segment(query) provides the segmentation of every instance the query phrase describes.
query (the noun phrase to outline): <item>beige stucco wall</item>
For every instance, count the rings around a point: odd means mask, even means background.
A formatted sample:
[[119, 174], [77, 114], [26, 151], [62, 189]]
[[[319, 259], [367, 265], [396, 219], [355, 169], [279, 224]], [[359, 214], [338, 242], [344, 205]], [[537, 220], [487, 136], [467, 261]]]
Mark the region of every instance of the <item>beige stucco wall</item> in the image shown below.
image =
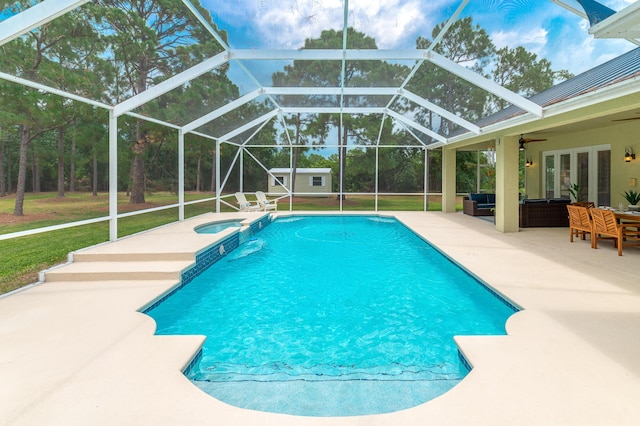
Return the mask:
[[[526, 155], [533, 160], [533, 166], [526, 169], [526, 190], [529, 198], [540, 198], [544, 197], [542, 185], [542, 152], [547, 151], [566, 149], [607, 144], [611, 144], [611, 204], [615, 206], [624, 200], [621, 194], [630, 189], [640, 190], [640, 136], [640, 120], [613, 123], [609, 126], [584, 131], [570, 132], [557, 136], [552, 135], [546, 136], [549, 140], [542, 142], [531, 142], [526, 145]], [[630, 146], [638, 158], [627, 164], [623, 159], [625, 146]], [[629, 187], [629, 178], [635, 178], [638, 182], [635, 187]]]
[[[331, 193], [332, 184], [331, 173], [315, 173], [311, 174], [305, 173], [298, 173], [296, 176], [296, 184], [295, 193]], [[271, 177], [269, 177], [268, 184], [268, 194], [284, 194], [287, 192], [281, 185], [272, 185], [273, 182]], [[323, 176], [325, 179], [325, 186], [310, 186], [309, 181], [311, 176]], [[290, 188], [289, 174], [285, 174], [277, 173], [276, 176], [286, 176], [286, 186]], [[320, 196], [330, 196], [328, 195], [317, 195]]]

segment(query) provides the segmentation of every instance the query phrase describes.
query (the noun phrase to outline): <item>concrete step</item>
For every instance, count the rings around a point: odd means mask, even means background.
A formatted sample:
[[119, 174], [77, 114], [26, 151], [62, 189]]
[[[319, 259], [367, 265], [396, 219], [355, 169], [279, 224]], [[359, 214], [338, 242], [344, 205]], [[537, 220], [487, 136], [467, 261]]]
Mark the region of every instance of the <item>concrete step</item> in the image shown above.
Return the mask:
[[194, 261], [156, 261], [138, 262], [134, 261], [126, 262], [96, 262], [89, 261], [85, 262], [74, 262], [45, 272], [45, 281], [49, 282], [70, 281], [77, 281], [134, 280], [173, 280], [178, 281], [182, 271], [193, 265]]
[[138, 262], [161, 261], [195, 261], [195, 254], [192, 252], [159, 252], [155, 253], [145, 252], [135, 252], [113, 253], [105, 252], [101, 253], [97, 252], [84, 252], [80, 251], [73, 254], [73, 262]]

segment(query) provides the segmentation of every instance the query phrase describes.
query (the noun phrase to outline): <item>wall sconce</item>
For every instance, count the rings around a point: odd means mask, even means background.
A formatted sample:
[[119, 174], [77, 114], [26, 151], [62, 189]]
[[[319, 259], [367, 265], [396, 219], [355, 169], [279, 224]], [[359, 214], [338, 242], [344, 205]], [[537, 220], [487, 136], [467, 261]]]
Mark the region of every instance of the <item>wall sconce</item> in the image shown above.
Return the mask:
[[634, 154], [632, 149], [630, 146], [626, 146], [625, 149], [624, 161], [626, 162], [630, 162], [636, 158], [635, 154]]
[[529, 158], [527, 158], [525, 162], [525, 166], [528, 167], [534, 166], [533, 165], [533, 163], [531, 159]]

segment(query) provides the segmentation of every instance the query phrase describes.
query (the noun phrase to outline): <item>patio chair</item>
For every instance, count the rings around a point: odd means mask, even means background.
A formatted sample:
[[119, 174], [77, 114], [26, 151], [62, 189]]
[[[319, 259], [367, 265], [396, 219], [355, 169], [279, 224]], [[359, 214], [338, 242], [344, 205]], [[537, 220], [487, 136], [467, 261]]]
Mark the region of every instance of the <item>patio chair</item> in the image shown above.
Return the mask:
[[588, 208], [583, 206], [575, 205], [566, 205], [569, 216], [570, 242], [573, 242], [574, 236], [579, 237], [583, 240], [585, 240], [587, 234], [591, 234], [592, 230], [592, 222], [590, 217]]
[[252, 203], [247, 200], [245, 194], [241, 192], [236, 192], [235, 195], [236, 198], [239, 206], [239, 210], [242, 211], [260, 211], [261, 209], [260, 205], [257, 203]]
[[265, 193], [261, 191], [256, 191], [256, 196], [259, 207], [260, 206], [261, 210], [266, 211], [272, 210], [277, 211], [277, 201], [275, 200], [268, 200]]
[[[597, 241], [603, 239], [613, 239], [614, 247], [617, 247], [618, 255], [622, 256], [622, 245], [633, 246], [640, 246], [640, 232], [638, 229], [638, 224], [630, 223], [618, 223], [615, 215], [613, 211], [604, 209], [592, 208], [590, 211], [593, 222], [592, 237], [592, 248], [597, 248]], [[628, 228], [634, 228], [633, 230]]]

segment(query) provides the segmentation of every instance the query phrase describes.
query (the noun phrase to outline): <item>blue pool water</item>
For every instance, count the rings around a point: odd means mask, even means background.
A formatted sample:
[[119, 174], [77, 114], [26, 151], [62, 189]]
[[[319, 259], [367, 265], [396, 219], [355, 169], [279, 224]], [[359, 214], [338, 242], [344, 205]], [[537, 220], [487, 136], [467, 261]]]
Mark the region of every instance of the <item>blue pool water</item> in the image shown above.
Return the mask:
[[157, 321], [157, 334], [203, 334], [207, 336], [200, 359], [186, 374], [202, 390], [229, 404], [258, 410], [312, 416], [336, 416], [383, 413], [416, 406], [440, 395], [459, 383], [468, 372], [453, 340], [454, 335], [493, 335], [505, 333], [504, 324], [515, 309], [499, 299], [480, 283], [394, 219], [362, 216], [349, 217], [300, 216], [277, 220], [206, 270], [187, 285], [148, 312]]
[[244, 219], [238, 220], [232, 220], [216, 222], [202, 225], [195, 228], [196, 233], [208, 234], [212, 234], [220, 232], [225, 229], [232, 227], [241, 227]]

